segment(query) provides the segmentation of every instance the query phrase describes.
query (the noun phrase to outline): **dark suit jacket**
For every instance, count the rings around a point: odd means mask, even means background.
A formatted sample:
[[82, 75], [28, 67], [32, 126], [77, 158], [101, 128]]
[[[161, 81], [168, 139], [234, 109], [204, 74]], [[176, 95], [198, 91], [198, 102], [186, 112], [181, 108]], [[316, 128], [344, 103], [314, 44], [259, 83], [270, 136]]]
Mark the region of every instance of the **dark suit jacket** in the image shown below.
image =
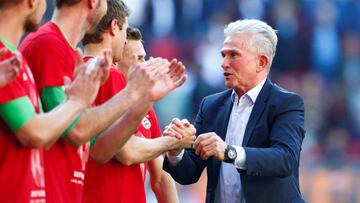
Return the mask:
[[[303, 202], [299, 188], [299, 161], [302, 141], [305, 133], [304, 128], [304, 105], [301, 97], [294, 93], [289, 92], [273, 84], [268, 78], [256, 100], [247, 125], [242, 146], [244, 147], [246, 154], [246, 170], [238, 170], [241, 178], [242, 189], [247, 203], [282, 203]], [[165, 157], [163, 168], [180, 184], [191, 184], [197, 182], [204, 168], [207, 167], [207, 174], [208, 180], [206, 198], [207, 203], [214, 202], [215, 193], [218, 181], [221, 162], [212, 157], [205, 161], [195, 154], [193, 149], [186, 149], [183, 158], [176, 166], [172, 166]], [[214, 132], [224, 140], [232, 107], [231, 94], [233, 90], [227, 90], [216, 94], [205, 97], [200, 105], [200, 108], [195, 121], [195, 125], [198, 135], [207, 132]]]

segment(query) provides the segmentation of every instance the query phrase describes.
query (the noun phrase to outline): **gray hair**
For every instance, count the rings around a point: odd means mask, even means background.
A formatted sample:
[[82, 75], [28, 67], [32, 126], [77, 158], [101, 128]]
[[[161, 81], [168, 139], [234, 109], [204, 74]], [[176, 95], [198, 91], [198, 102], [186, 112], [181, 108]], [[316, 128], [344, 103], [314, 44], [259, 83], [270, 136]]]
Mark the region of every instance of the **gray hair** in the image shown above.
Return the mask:
[[273, 59], [275, 55], [278, 39], [276, 33], [277, 31], [270, 26], [266, 23], [262, 21], [254, 19], [246, 19], [242, 20], [238, 20], [234, 22], [229, 23], [225, 29], [224, 33], [226, 37], [233, 34], [249, 33], [253, 34], [250, 41], [249, 40], [249, 45], [255, 48], [257, 53], [266, 54], [269, 58], [269, 71], [271, 66]]

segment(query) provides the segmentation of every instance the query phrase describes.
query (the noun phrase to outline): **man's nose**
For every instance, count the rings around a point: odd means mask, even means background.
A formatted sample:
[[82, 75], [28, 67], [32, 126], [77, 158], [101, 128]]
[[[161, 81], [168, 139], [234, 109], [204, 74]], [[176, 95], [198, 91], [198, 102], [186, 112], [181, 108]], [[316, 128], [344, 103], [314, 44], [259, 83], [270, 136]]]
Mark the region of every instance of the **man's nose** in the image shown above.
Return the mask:
[[221, 66], [224, 70], [229, 67], [229, 64], [227, 59], [225, 58], [224, 58], [222, 63]]

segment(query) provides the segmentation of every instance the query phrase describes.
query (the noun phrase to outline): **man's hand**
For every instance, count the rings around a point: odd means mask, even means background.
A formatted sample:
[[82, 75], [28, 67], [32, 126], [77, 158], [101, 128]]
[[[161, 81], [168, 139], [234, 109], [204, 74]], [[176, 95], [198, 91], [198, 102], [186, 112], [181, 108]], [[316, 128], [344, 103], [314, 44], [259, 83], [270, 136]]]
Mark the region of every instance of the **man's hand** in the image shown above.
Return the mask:
[[182, 149], [190, 147], [193, 145], [196, 138], [196, 130], [194, 126], [186, 119], [181, 120], [181, 122], [178, 118], [174, 118], [170, 124], [169, 125], [165, 127], [165, 131], [163, 132], [164, 136], [169, 136], [173, 137], [177, 139], [173, 148], [173, 149], [168, 152], [171, 156], [175, 156], [179, 154], [180, 153]]
[[91, 106], [97, 95], [99, 88], [104, 77], [106, 77], [106, 73], [108, 73], [108, 70], [103, 70], [107, 68], [107, 65], [101, 65], [103, 64], [110, 63], [109, 57], [105, 58], [103, 63], [102, 61], [93, 71], [87, 73], [86, 70], [87, 66], [83, 63], [82, 58], [83, 58], [82, 54], [78, 50], [77, 54], [77, 58], [76, 77], [72, 84], [69, 78], [67, 77], [64, 78], [65, 86], [65, 91], [68, 96], [69, 101], [70, 100], [76, 101], [85, 107]]
[[176, 137], [177, 139], [181, 139], [187, 136], [197, 135], [196, 134], [196, 130], [194, 126], [186, 119], [183, 119], [181, 120], [177, 118], [174, 118], [170, 124], [165, 127], [164, 135], [169, 136]]
[[[20, 71], [22, 67], [22, 61], [21, 54], [17, 52], [16, 52], [14, 56], [10, 58], [0, 62], [0, 88], [4, 87], [12, 81], [18, 76]], [[0, 60], [6, 54], [8, 50], [5, 48], [4, 48], [0, 50]]]
[[210, 133], [206, 133], [199, 135], [194, 144], [195, 153], [200, 156], [203, 160], [207, 160], [209, 157], [213, 156], [217, 159], [221, 161], [225, 160], [224, 159], [224, 155], [227, 145], [216, 133], [212, 132]]
[[[90, 68], [91, 70], [88, 69], [87, 72], [88, 73], [89, 73], [94, 70], [99, 69], [101, 69], [100, 73], [101, 75], [101, 85], [102, 85], [107, 81], [111, 67], [112, 62], [111, 55], [111, 50], [109, 49], [105, 49], [103, 52], [103, 56], [102, 58], [96, 57], [92, 59], [87, 63], [86, 64], [87, 68], [90, 66], [94, 66]], [[75, 67], [74, 72], [74, 74], [75, 78], [76, 78], [79, 72], [79, 71], [84, 67], [78, 64], [83, 64], [83, 58], [78, 58], [82, 56], [83, 56], [81, 49], [77, 49], [77, 67]]]
[[111, 60], [112, 62], [111, 55], [111, 50], [109, 49], [105, 49], [104, 51], [104, 55], [102, 59], [101, 60], [100, 66], [101, 74], [100, 81], [102, 86], [105, 82], [106, 82], [109, 77], [109, 75], [111, 67]]
[[101, 85], [103, 85], [107, 80], [108, 79], [111, 67], [111, 60], [112, 62], [111, 55], [111, 51], [110, 49], [106, 49], [105, 51], [104, 49], [103, 58], [102, 57], [100, 65], [101, 75]]
[[187, 76], [184, 76], [185, 68], [185, 66], [180, 62], [175, 59], [173, 59], [169, 65], [169, 68], [167, 73], [159, 76], [153, 88], [151, 89], [150, 94], [150, 100], [155, 102], [155, 101], [159, 100], [165, 96], [170, 92], [175, 89], [183, 85], [187, 79]]
[[131, 89], [131, 92], [135, 92], [139, 94], [140, 98], [147, 99], [151, 102], [154, 102], [162, 98], [170, 92], [176, 88], [181, 86], [185, 82], [187, 77], [183, 75], [186, 68], [181, 63], [174, 59], [170, 62], [165, 59], [159, 58], [152, 58], [147, 61], [142, 63], [138, 63], [135, 67], [130, 68], [128, 76], [128, 83], [127, 87]]
[[[148, 97], [151, 88], [154, 86], [158, 75], [165, 74], [168, 70], [167, 64], [166, 60], [160, 59], [161, 58], [157, 58], [155, 59], [151, 59], [147, 61], [140, 63], [137, 64], [130, 68], [128, 74], [128, 79], [127, 86], [132, 94], [138, 94], [139, 97], [142, 98]], [[136, 57], [135, 55], [132, 57]]]

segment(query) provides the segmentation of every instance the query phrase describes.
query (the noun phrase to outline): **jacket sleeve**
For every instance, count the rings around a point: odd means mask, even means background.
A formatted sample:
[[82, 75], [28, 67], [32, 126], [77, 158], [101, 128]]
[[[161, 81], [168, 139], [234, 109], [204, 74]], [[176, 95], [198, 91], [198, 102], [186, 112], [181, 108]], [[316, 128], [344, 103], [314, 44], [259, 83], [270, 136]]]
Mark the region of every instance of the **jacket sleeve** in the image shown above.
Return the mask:
[[271, 131], [269, 135], [270, 147], [266, 148], [258, 148], [244, 147], [246, 155], [246, 174], [254, 176], [268, 176], [287, 177], [297, 170], [299, 162], [302, 141], [305, 133], [304, 126], [304, 104], [302, 99], [300, 96], [293, 94], [287, 99], [277, 108], [277, 112], [272, 121]]
[[[185, 150], [182, 160], [175, 166], [171, 165], [167, 157], [165, 157], [163, 167], [164, 170], [170, 173], [170, 174], [174, 179], [177, 182], [184, 185], [196, 183], [199, 179], [202, 173], [202, 172], [206, 165], [206, 161], [202, 160], [199, 156], [196, 155], [194, 149], [189, 148]], [[195, 122], [195, 127], [197, 131], [197, 135], [201, 134], [203, 131], [204, 113], [203, 115], [204, 110], [203, 110], [206, 97], [204, 98], [200, 105], [199, 111], [196, 117]]]

